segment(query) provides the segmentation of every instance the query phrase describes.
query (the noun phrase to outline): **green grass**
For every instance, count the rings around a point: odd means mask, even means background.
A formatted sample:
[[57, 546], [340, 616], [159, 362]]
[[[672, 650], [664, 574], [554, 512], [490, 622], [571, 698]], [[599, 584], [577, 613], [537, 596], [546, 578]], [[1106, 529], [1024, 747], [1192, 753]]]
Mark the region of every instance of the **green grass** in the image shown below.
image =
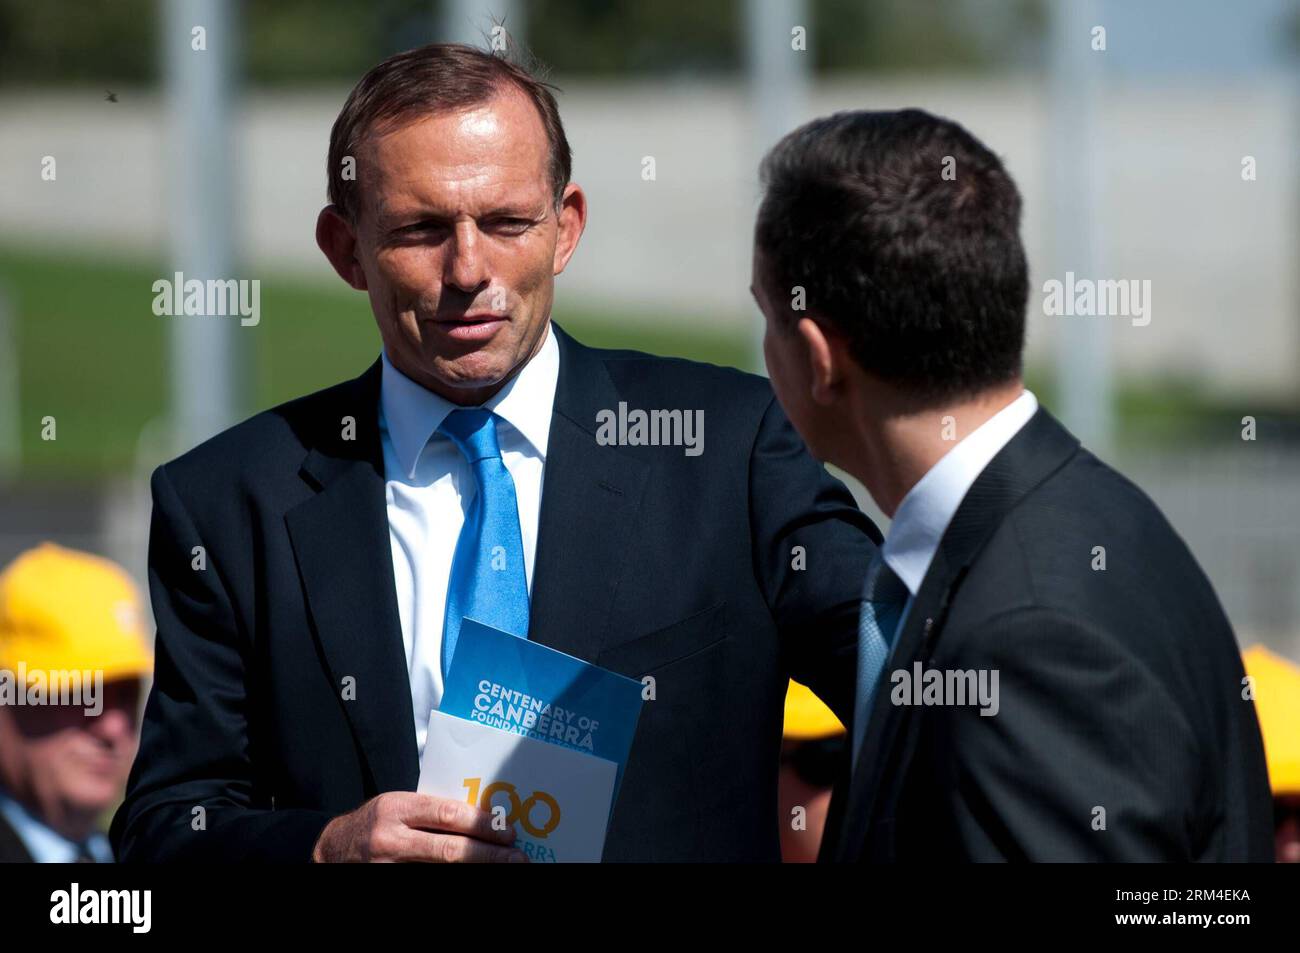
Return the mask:
[[[0, 292], [7, 296], [19, 371], [20, 444], [24, 477], [77, 478], [129, 471], [143, 426], [165, 414], [169, 395], [167, 318], [152, 314], [152, 282], [172, 273], [167, 267], [147, 261], [23, 251], [0, 245]], [[350, 289], [272, 275], [261, 275], [260, 323], [236, 333], [237, 345], [246, 349], [248, 377], [241, 414], [246, 415], [361, 373], [378, 353], [379, 339], [365, 296]], [[555, 311], [565, 328], [595, 346], [634, 348], [742, 367], [750, 357], [750, 346], [743, 336], [709, 330], [705, 318], [695, 322], [702, 330], [659, 324], [654, 314], [565, 305]], [[43, 441], [41, 420], [49, 415], [56, 419], [57, 440]]]
[[[20, 443], [24, 474], [65, 475], [127, 469], [142, 424], [162, 410], [167, 386], [162, 319], [152, 316], [150, 286], [156, 275], [144, 265], [96, 262], [0, 250], [0, 285], [8, 303], [10, 333], [16, 348], [19, 373]], [[41, 420], [47, 416], [56, 418], [57, 440], [41, 440]]]
[[[45, 479], [89, 479], [130, 470], [143, 427], [165, 415], [169, 391], [168, 318], [152, 315], [152, 281], [171, 274], [165, 265], [137, 259], [27, 251], [0, 245], [0, 289], [8, 298], [19, 371], [20, 437], [23, 477]], [[236, 334], [239, 346], [246, 348], [248, 375], [241, 415], [246, 415], [361, 373], [378, 354], [379, 340], [365, 296], [338, 285], [261, 274], [261, 322]], [[1208, 397], [1191, 381], [1121, 382], [1117, 413], [1119, 446], [1220, 441], [1238, 431], [1243, 413], [1271, 418], [1270, 428], [1300, 439], [1300, 417], [1294, 408]], [[554, 312], [562, 325], [590, 345], [626, 347], [747, 368], [755, 356], [747, 334], [718, 329], [718, 322], [704, 315], [664, 322], [657, 313], [573, 302], [562, 297]], [[1052, 377], [1039, 367], [1028, 374], [1029, 383], [1048, 407], [1054, 407]], [[41, 440], [41, 420], [50, 415], [57, 421], [57, 441]]]

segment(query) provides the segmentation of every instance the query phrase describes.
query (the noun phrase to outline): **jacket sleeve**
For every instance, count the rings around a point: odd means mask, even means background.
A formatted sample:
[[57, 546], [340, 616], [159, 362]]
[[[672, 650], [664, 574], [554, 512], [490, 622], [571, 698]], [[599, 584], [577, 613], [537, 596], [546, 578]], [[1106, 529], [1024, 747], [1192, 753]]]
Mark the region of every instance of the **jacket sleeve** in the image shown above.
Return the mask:
[[749, 477], [754, 569], [781, 636], [787, 669], [792, 678], [810, 687], [848, 726], [854, 703], [859, 605], [864, 574], [881, 536], [875, 525], [857, 506], [849, 490], [814, 459], [773, 396], [761, 420], [751, 456]]
[[164, 467], [159, 467], [152, 476], [153, 512], [149, 546], [149, 584], [156, 625], [155, 672], [141, 727], [140, 748], [129, 779], [126, 797], [113, 819], [110, 836], [119, 861], [306, 861], [330, 815], [312, 810], [273, 810], [270, 793], [250, 755], [249, 640], [231, 604], [221, 563], [207, 549]]

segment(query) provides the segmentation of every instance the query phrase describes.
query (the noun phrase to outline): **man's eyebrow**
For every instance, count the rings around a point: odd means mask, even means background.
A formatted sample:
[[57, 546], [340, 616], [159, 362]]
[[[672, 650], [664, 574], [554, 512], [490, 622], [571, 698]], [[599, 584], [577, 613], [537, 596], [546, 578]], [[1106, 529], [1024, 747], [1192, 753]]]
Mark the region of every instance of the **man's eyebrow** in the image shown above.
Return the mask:
[[546, 205], [530, 207], [528, 203], [515, 203], [505, 202], [485, 212], [481, 217], [485, 218], [498, 217], [516, 217], [540, 220], [546, 216]]
[[378, 212], [376, 218], [382, 227], [399, 227], [403, 225], [419, 222], [447, 220], [451, 217], [432, 209], [426, 208], [412, 208], [410, 209], [402, 209], [382, 210]]
[[[432, 222], [443, 224], [453, 221], [455, 217], [432, 209], [417, 208], [408, 210], [379, 211], [376, 216], [381, 230], [389, 230], [407, 228], [417, 225]], [[527, 203], [503, 203], [478, 214], [477, 218], [484, 219], [510, 217], [539, 221], [546, 219], [547, 206], [530, 207]]]

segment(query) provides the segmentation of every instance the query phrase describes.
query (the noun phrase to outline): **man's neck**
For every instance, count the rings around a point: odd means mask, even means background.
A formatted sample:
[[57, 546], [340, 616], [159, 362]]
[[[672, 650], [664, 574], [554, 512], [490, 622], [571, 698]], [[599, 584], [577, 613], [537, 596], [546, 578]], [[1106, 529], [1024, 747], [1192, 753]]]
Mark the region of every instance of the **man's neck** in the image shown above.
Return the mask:
[[906, 495], [937, 463], [961, 441], [1018, 398], [1025, 388], [1019, 379], [967, 399], [918, 411], [909, 407], [893, 393], [877, 393], [860, 402], [855, 421], [856, 445], [845, 468], [862, 482], [883, 512], [892, 518]]

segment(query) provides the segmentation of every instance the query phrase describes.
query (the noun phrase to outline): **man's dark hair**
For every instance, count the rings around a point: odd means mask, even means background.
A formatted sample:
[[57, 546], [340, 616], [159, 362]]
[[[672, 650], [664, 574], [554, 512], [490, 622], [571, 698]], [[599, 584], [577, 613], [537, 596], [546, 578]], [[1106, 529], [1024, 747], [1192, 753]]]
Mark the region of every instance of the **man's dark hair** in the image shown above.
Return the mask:
[[804, 288], [807, 315], [792, 309], [791, 322], [803, 315], [822, 319], [847, 337], [855, 360], [868, 372], [896, 386], [924, 405], [972, 395], [1020, 375], [1028, 287], [1027, 264], [1019, 233], [1021, 202], [1017, 188], [998, 158], [960, 125], [917, 109], [892, 112], [851, 111], [816, 120], [785, 136], [764, 159], [760, 172], [765, 191], [755, 231], [765, 287], [776, 302], [794, 300], [796, 286]]
[[365, 137], [375, 131], [394, 128], [407, 121], [443, 112], [466, 109], [486, 103], [502, 90], [513, 86], [526, 95], [537, 109], [549, 144], [548, 171], [557, 208], [571, 176], [572, 155], [552, 91], [553, 87], [507, 57], [460, 44], [432, 44], [391, 56], [365, 74], [349, 95], [332, 128], [328, 156], [328, 197], [353, 222], [360, 207], [357, 180], [343, 178], [343, 160], [349, 156], [356, 157]]

